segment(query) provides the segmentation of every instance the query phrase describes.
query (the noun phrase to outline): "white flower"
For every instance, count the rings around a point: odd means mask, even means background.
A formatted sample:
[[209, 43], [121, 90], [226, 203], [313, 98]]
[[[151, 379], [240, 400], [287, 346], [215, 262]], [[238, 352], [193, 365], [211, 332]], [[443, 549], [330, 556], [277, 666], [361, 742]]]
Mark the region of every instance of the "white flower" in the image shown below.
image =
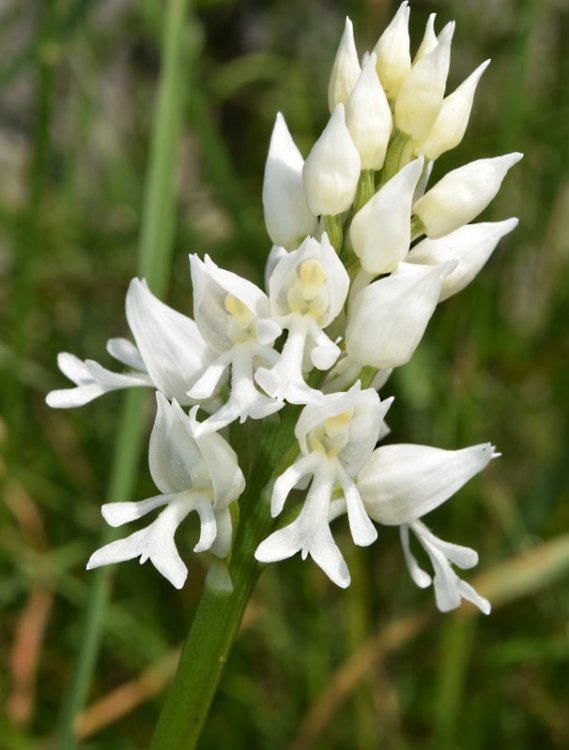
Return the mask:
[[304, 560], [309, 554], [333, 582], [342, 587], [349, 585], [350, 577], [346, 564], [332, 536], [329, 525], [332, 516], [331, 507], [333, 487], [338, 483], [344, 496], [352, 538], [357, 545], [367, 546], [376, 539], [377, 533], [366, 512], [359, 494], [352, 479], [369, 458], [378, 439], [383, 418], [393, 399], [381, 402], [376, 392], [371, 389], [361, 391], [359, 381], [349, 392], [326, 395], [321, 404], [305, 406], [294, 430], [302, 452], [300, 458], [279, 477], [274, 485], [271, 502], [271, 512], [273, 516], [279, 515], [291, 490], [311, 476], [312, 480], [304, 505], [297, 518], [289, 525], [276, 531], [260, 544], [254, 556], [261, 562], [272, 562], [288, 558], [300, 551]]
[[255, 376], [257, 383], [273, 398], [301, 404], [320, 401], [321, 392], [308, 386], [303, 377], [303, 361], [309, 353], [309, 364], [325, 371], [332, 366], [340, 354], [340, 349], [323, 331], [339, 314], [344, 304], [349, 286], [349, 276], [324, 232], [321, 242], [308, 237], [299, 248], [282, 258], [271, 275], [269, 284], [272, 320], [282, 328], [288, 330], [288, 336], [278, 361], [271, 369], [259, 368]]
[[313, 234], [317, 226], [317, 218], [309, 211], [306, 199], [302, 175], [304, 160], [290, 134], [283, 115], [279, 111], [277, 115], [271, 138], [268, 156], [266, 161], [262, 194], [265, 223], [269, 235], [274, 244], [291, 249], [297, 248], [306, 235]]
[[329, 80], [328, 93], [329, 108], [331, 113], [335, 110], [337, 103], [347, 104], [346, 103], [360, 75], [361, 70], [354, 39], [353, 26], [351, 20], [346, 16], [345, 28], [336, 55]]
[[133, 279], [129, 287], [126, 299], [126, 316], [136, 343], [136, 347], [126, 339], [110, 339], [107, 348], [112, 357], [136, 371], [123, 374], [111, 372], [92, 360], [82, 361], [69, 353], [61, 353], [58, 357], [58, 364], [63, 373], [77, 384], [75, 388], [52, 391], [46, 397], [47, 404], [56, 408], [69, 408], [83, 405], [109, 391], [135, 386], [154, 387], [169, 398], [175, 398], [182, 404], [196, 403], [186, 396], [186, 392], [211, 360], [212, 353], [200, 333], [194, 321], [165, 305], [151, 293], [144, 280]]
[[347, 354], [362, 366], [369, 365], [382, 369], [401, 366], [409, 360], [419, 343], [437, 303], [444, 278], [457, 265], [455, 261], [441, 266], [421, 266], [404, 263], [398, 265], [394, 274], [374, 282], [360, 291], [350, 303], [345, 339]]
[[141, 564], [149, 559], [158, 571], [177, 588], [183, 587], [187, 574], [187, 569], [176, 548], [174, 536], [178, 526], [191, 511], [198, 512], [201, 527], [199, 540], [193, 550], [197, 552], [210, 550], [219, 557], [226, 557], [231, 544], [232, 526], [229, 505], [243, 492], [244, 477], [237, 463], [236, 454], [221, 436], [214, 434], [196, 439], [195, 406], [189, 418], [175, 400], [171, 405], [162, 394], [157, 393], [157, 416], [150, 440], [149, 461], [152, 478], [162, 494], [140, 502], [117, 502], [104, 505], [101, 510], [106, 521], [114, 527], [137, 519], [159, 507], [166, 506], [153, 523], [125, 538], [107, 544], [92, 555], [87, 564], [88, 569], [140, 557]]
[[447, 174], [415, 203], [413, 210], [423, 224], [426, 235], [432, 239], [437, 239], [452, 232], [475, 218], [495, 197], [508, 170], [524, 156], [520, 153], [515, 152], [498, 157], [476, 160]]
[[432, 127], [440, 111], [442, 105], [448, 73], [450, 60], [450, 47], [455, 25], [453, 21], [444, 28], [439, 37], [437, 46], [422, 58], [414, 65], [401, 86], [395, 105], [395, 119], [398, 129], [417, 140], [424, 138]]
[[401, 5], [388, 27], [384, 31], [374, 48], [377, 58], [377, 74], [388, 99], [393, 102], [395, 101], [403, 82], [411, 69], [410, 46], [409, 30], [408, 30], [410, 10], [406, 0]]
[[227, 370], [231, 367], [231, 391], [228, 401], [199, 426], [198, 434], [218, 430], [239, 418], [242, 423], [248, 418], [261, 419], [282, 408], [282, 404], [268, 397], [256, 388], [253, 378], [255, 368], [260, 365], [274, 365], [278, 356], [272, 345], [281, 332], [281, 327], [270, 319], [269, 301], [266, 295], [255, 285], [233, 273], [220, 269], [206, 254], [204, 263], [197, 255], [191, 255], [190, 259], [194, 297], [194, 318], [205, 339], [218, 355], [187, 394], [194, 400], [210, 398]]
[[393, 124], [391, 111], [387, 99], [379, 81], [376, 71], [376, 56], [373, 52], [366, 62], [346, 105], [346, 124], [351, 137], [359, 153], [361, 161], [361, 169], [370, 169], [377, 170], [382, 169]]
[[336, 215], [348, 210], [355, 196], [360, 174], [361, 163], [358, 151], [351, 138], [345, 122], [344, 105], [338, 104], [322, 134], [311, 150], [304, 164], [303, 177], [306, 196], [310, 211], [316, 216]]
[[481, 76], [490, 63], [489, 59], [475, 69], [467, 79], [451, 94], [444, 99], [437, 118], [428, 133], [422, 141], [415, 145], [415, 152], [425, 155], [428, 159], [435, 160], [443, 153], [454, 148], [461, 142], [467, 127], [477, 86]]
[[486, 222], [467, 225], [437, 240], [424, 239], [411, 249], [406, 258], [406, 262], [426, 265], [441, 264], [453, 260], [458, 261], [457, 265], [444, 279], [439, 298], [440, 302], [454, 295], [466, 287], [480, 271], [491, 255], [500, 239], [514, 229], [518, 223], [518, 218], [512, 218], [499, 222]]
[[[423, 588], [433, 583], [437, 605], [441, 611], [448, 611], [459, 606], [461, 598], [468, 599], [485, 613], [490, 612], [490, 604], [456, 575], [451, 566], [451, 562], [464, 569], [477, 565], [478, 556], [475, 550], [441, 541], [419, 519], [446, 501], [472, 477], [486, 467], [490, 461], [498, 455], [491, 444], [483, 444], [455, 451], [444, 450], [428, 446], [403, 444], [378, 447], [359, 475], [356, 484], [370, 518], [384, 525], [399, 525], [404, 554], [411, 575], [416, 584]], [[419, 567], [411, 552], [409, 542], [409, 528], [413, 531], [431, 560], [435, 573], [434, 579]]]
[[403, 260], [408, 252], [411, 238], [410, 223], [411, 208], [415, 189], [422, 171], [424, 159], [420, 158], [407, 165], [385, 184], [360, 210], [353, 219], [350, 228], [350, 238], [354, 251], [359, 258], [364, 271], [375, 275], [391, 272], [399, 262]]

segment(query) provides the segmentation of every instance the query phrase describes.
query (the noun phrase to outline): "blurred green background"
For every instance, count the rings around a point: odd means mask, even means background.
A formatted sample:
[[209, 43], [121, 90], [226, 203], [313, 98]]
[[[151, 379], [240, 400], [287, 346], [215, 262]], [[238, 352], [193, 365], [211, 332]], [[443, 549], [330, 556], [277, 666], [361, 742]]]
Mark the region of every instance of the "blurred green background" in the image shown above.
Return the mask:
[[[453, 448], [491, 440], [504, 455], [428, 520], [437, 534], [480, 550], [481, 590], [494, 596], [495, 610], [487, 619], [466, 608], [448, 616], [435, 613], [432, 592], [416, 590], [406, 573], [396, 532], [385, 528], [373, 548], [354, 550], [344, 528], [336, 531], [352, 571], [353, 585], [345, 592], [334, 587], [315, 566], [295, 559], [271, 567], [262, 575], [203, 737], [202, 747], [356, 750], [395, 749], [567, 748], [569, 744], [569, 592], [567, 587], [569, 499], [568, 257], [569, 251], [569, 2], [565, 0], [414, 0], [410, 31], [416, 48], [429, 13], [438, 12], [437, 29], [453, 18], [457, 21], [449, 83], [451, 90], [486, 57], [494, 60], [482, 79], [466, 141], [437, 162], [435, 176], [476, 158], [517, 150], [526, 153], [483, 218], [520, 217], [520, 227], [502, 242], [481, 276], [463, 293], [440, 305], [412, 362], [394, 374], [385, 391], [397, 397], [389, 416], [393, 442], [419, 442]], [[4, 0], [0, 5], [0, 546], [0, 749], [57, 747], [57, 717], [81, 640], [91, 574], [83, 569], [101, 534], [100, 504], [105, 498], [122, 393], [112, 394], [78, 411], [53, 412], [43, 404], [46, 391], [64, 385], [54, 360], [61, 349], [110, 364], [103, 348], [108, 337], [127, 334], [123, 305], [126, 288], [135, 268], [153, 107], [161, 62], [160, 41], [164, 3], [154, 0]], [[260, 197], [264, 160], [276, 111], [281, 110], [305, 156], [327, 120], [326, 84], [346, 13], [354, 20], [359, 53], [371, 48], [397, 6], [381, 0], [334, 2], [204, 0], [192, 3], [183, 37], [187, 53], [184, 124], [178, 161], [174, 253], [167, 301], [190, 315], [191, 305], [187, 252], [198, 251], [260, 283], [268, 247]], [[204, 566], [181, 531], [179, 538], [191, 572], [187, 586], [178, 593], [148, 565], [123, 564], [111, 573], [112, 597], [88, 708], [78, 725], [82, 748], [132, 750], [147, 747], [179, 645], [187, 630], [203, 584]], [[145, 454], [141, 454], [134, 500], [153, 494]]]

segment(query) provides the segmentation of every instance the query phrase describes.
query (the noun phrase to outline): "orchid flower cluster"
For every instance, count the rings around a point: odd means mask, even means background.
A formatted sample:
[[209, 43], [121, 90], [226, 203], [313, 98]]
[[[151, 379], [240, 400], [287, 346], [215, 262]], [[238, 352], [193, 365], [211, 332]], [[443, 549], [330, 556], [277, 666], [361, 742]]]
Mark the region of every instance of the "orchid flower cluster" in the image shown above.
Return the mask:
[[[421, 588], [433, 585], [438, 609], [448, 612], [466, 599], [488, 614], [491, 605], [455, 572], [478, 564], [475, 550], [438, 539], [422, 520], [498, 455], [488, 443], [457, 450], [405, 444], [382, 444], [389, 431], [384, 421], [393, 399], [380, 397], [390, 372], [410, 360], [437, 305], [463, 289], [483, 267], [500, 239], [516, 226], [517, 220], [471, 223], [495, 196], [507, 172], [522, 156], [516, 153], [475, 161], [452, 171], [429, 188], [433, 161], [461, 142], [468, 122], [477, 84], [489, 61], [483, 63], [449, 95], [446, 90], [454, 22], [435, 33], [433, 14], [413, 60], [410, 54], [408, 2], [404, 2], [372, 51], [359, 58], [348, 18], [331, 72], [328, 93], [330, 119], [305, 161], [279, 112], [276, 118], [266, 163], [262, 196], [266, 226], [273, 245], [266, 264], [266, 290], [218, 266], [208, 257], [189, 256], [193, 289], [193, 320], [155, 298], [143, 279], [132, 280], [126, 298], [126, 315], [135, 343], [123, 338], [108, 341], [108, 353], [128, 370], [120, 373], [67, 353], [59, 354], [59, 368], [76, 386], [48, 394], [48, 405], [61, 408], [80, 406], [111, 390], [148, 386], [156, 391], [157, 413], [149, 444], [149, 469], [160, 494], [140, 502], [114, 502], [102, 506], [103, 517], [112, 527], [130, 523], [161, 508], [151, 524], [94, 552], [87, 568], [138, 558], [148, 560], [178, 589], [188, 575], [173, 538], [180, 523], [194, 510], [200, 519], [200, 534], [195, 549], [224, 558], [230, 553], [236, 516], [232, 511], [247, 483], [225, 429], [235, 421], [267, 420], [267, 430], [276, 430], [285, 410], [299, 410], [290, 462], [269, 484], [270, 512], [276, 519], [297, 489], [297, 512], [260, 543], [254, 556], [263, 563], [308, 555], [340, 588], [350, 585], [350, 573], [330, 528], [333, 521], [345, 515], [354, 544], [370, 546], [378, 536], [376, 524], [399, 527], [404, 558], [413, 581]], [[411, 533], [432, 564], [432, 574], [422, 570], [411, 549]]]

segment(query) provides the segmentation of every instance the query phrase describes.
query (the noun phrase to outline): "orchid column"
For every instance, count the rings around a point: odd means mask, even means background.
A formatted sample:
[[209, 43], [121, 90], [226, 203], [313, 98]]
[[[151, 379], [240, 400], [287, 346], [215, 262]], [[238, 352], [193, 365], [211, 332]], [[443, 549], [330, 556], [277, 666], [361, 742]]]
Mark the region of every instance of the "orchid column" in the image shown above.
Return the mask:
[[[134, 340], [110, 339], [107, 350], [128, 372], [114, 372], [93, 361], [62, 353], [58, 364], [75, 386], [50, 393], [47, 402], [58, 409], [83, 405], [108, 391], [135, 386], [155, 389], [157, 412], [149, 450], [149, 465], [159, 494], [136, 503], [130, 498], [103, 506], [103, 518], [113, 526], [136, 522], [142, 516], [161, 509], [152, 523], [92, 553], [88, 568], [134, 559], [147, 560], [176, 587], [184, 586], [188, 571], [173, 538], [197, 520], [201, 533], [194, 552], [211, 554], [205, 589], [152, 745], [167, 750], [195, 747], [248, 600], [263, 566], [297, 555], [311, 559], [342, 589], [350, 584], [350, 574], [333, 528], [347, 524], [353, 544], [366, 547], [378, 539], [377, 526], [400, 526], [402, 560], [419, 588], [432, 587], [440, 611], [455, 609], [465, 598], [487, 614], [491, 606], [453, 568], [470, 569], [479, 559], [473, 548], [440, 540], [422, 521], [499, 455], [488, 442], [456, 450], [385, 442], [390, 430], [384, 419], [394, 400], [383, 395], [391, 371], [407, 363], [417, 348], [438, 305], [470, 283], [517, 220], [471, 223], [493, 199], [509, 169], [522, 157], [517, 153], [480, 159], [457, 169], [429, 187], [433, 161], [463, 140], [477, 85], [488, 63], [484, 62], [450, 94], [447, 90], [454, 22], [436, 34], [432, 15], [414, 59], [410, 51], [408, 2], [404, 2], [372, 51], [359, 57], [348, 18], [328, 82], [329, 121], [304, 161], [281, 113], [276, 116], [266, 164], [262, 197], [267, 230], [273, 245], [267, 257], [265, 290], [197, 255], [189, 256], [194, 296], [193, 319], [171, 309], [152, 295], [142, 279], [130, 283], [125, 310]], [[411, 549], [412, 540], [426, 551], [433, 573], [421, 569]]]

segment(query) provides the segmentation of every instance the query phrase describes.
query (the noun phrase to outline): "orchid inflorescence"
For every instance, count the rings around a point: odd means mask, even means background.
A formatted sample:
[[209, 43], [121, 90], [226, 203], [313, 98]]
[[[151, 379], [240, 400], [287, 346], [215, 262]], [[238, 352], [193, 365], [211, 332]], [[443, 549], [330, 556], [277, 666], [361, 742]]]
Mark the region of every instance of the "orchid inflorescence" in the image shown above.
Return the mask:
[[[328, 95], [331, 119], [304, 161], [281, 114], [277, 114], [265, 169], [263, 192], [265, 223], [273, 244], [266, 266], [266, 292], [236, 274], [220, 268], [208, 257], [189, 256], [194, 298], [193, 320], [160, 302], [141, 279], [132, 279], [126, 298], [126, 316], [135, 341], [110, 339], [107, 351], [129, 370], [121, 374], [66, 353], [59, 354], [59, 368], [76, 386], [48, 394], [48, 405], [61, 408], [80, 406], [109, 391], [136, 386], [156, 389], [157, 411], [149, 447], [150, 472], [161, 494], [140, 502], [112, 502], [101, 508], [106, 522], [117, 527], [162, 507], [151, 525], [99, 548], [89, 559], [88, 568], [136, 558], [148, 560], [177, 588], [182, 588], [188, 572], [173, 539], [178, 526], [192, 510], [199, 515], [200, 533], [195, 549], [225, 558], [231, 550], [236, 515], [232, 511], [247, 483], [225, 428], [237, 421], [266, 420], [268, 430], [278, 430], [286, 410], [301, 408], [287, 465], [276, 470], [269, 486], [271, 516], [280, 516], [293, 489], [306, 492], [297, 514], [259, 543], [254, 556], [262, 563], [308, 554], [336, 585], [348, 587], [351, 575], [329, 527], [336, 518], [346, 515], [354, 544], [367, 547], [377, 538], [376, 524], [399, 526], [405, 562], [415, 583], [422, 588], [433, 584], [439, 610], [452, 610], [465, 598], [487, 614], [491, 604], [458, 576], [452, 565], [468, 570], [479, 561], [475, 550], [440, 540], [421, 521], [498, 455], [489, 443], [454, 451], [419, 445], [377, 445], [388, 433], [384, 418], [394, 399], [379, 397], [392, 369], [409, 362], [438, 303], [460, 291], [478, 274], [501, 238], [517, 225], [515, 217], [501, 222], [470, 223], [494, 198], [507, 171], [522, 157], [517, 153], [475, 161], [453, 171], [428, 188], [433, 161], [463, 140], [476, 88], [488, 60], [445, 97], [454, 22], [436, 34], [432, 14], [414, 60], [410, 54], [408, 2], [403, 3], [371, 53], [358, 58], [350, 19], [346, 23], [330, 76]], [[433, 576], [420, 567], [411, 550], [410, 531], [431, 561]]]

